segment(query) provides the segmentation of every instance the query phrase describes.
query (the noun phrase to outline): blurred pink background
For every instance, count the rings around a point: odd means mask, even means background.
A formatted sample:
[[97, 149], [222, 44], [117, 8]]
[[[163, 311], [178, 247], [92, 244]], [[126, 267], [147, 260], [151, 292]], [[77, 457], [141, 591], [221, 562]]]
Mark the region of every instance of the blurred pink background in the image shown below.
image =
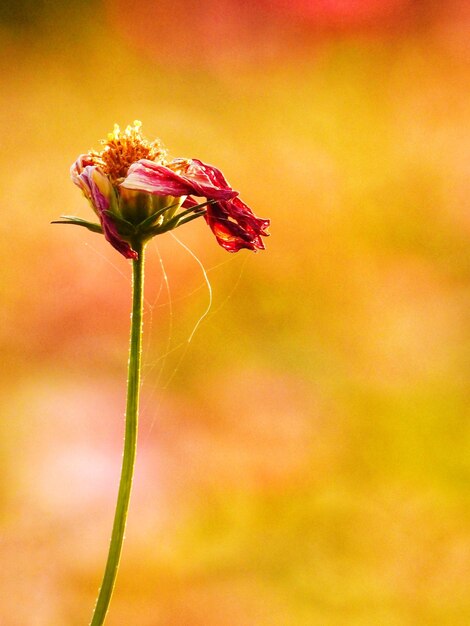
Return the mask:
[[43, 2], [5, 0], [0, 8], [2, 267], [0, 286], [0, 419], [0, 625], [5, 626], [84, 626], [90, 618], [107, 553], [122, 453], [130, 294], [130, 266], [101, 237], [78, 228], [49, 225], [62, 213], [92, 219], [87, 203], [69, 180], [69, 167], [79, 153], [95, 147], [113, 126], [141, 119], [148, 138], [161, 137], [173, 156], [196, 157], [218, 166], [257, 214], [273, 220], [266, 252], [230, 255], [220, 248], [201, 219], [175, 233], [205, 265], [214, 292], [213, 308], [187, 343], [210, 298], [198, 263], [170, 234], [159, 237], [149, 246], [146, 285], [144, 380], [136, 480], [121, 568], [107, 624], [117, 626], [467, 626], [470, 622], [470, 518], [469, 311], [470, 11], [466, 1], [350, 0], [167, 1]]

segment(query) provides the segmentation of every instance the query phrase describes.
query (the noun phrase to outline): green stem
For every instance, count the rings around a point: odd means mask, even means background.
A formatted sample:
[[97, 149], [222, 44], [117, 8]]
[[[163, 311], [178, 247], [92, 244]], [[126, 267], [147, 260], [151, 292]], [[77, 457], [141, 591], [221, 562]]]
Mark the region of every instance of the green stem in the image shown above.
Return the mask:
[[90, 626], [100, 626], [104, 623], [113, 591], [118, 570], [125, 530], [130, 498], [136, 453], [141, 367], [142, 336], [143, 296], [144, 268], [144, 245], [140, 244], [132, 246], [138, 254], [138, 259], [133, 261], [133, 289], [130, 344], [128, 369], [126, 419], [124, 449], [120, 482], [112, 533], [106, 566], [100, 590]]

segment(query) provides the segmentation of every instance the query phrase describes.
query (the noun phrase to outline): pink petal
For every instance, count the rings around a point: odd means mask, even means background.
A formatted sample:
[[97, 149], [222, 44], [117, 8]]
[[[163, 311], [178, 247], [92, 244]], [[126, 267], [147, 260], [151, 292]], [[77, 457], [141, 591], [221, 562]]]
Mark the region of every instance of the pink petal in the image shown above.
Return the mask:
[[231, 187], [220, 170], [219, 170], [213, 166], [208, 165], [197, 159], [192, 159], [190, 167], [197, 171], [193, 174], [197, 176], [197, 172], [201, 173], [199, 175], [203, 174], [216, 186], [223, 189], [231, 189]]
[[[104, 212], [110, 209], [110, 201], [106, 194], [102, 193], [100, 187], [105, 190], [108, 185], [110, 187], [109, 192], [114, 193], [111, 184], [105, 175], [104, 176], [96, 166], [86, 165], [79, 174], [79, 164], [74, 172], [74, 166], [72, 166], [72, 180], [81, 188], [85, 195], [90, 201], [96, 213], [100, 220], [105, 238], [112, 246], [126, 258], [131, 259], [137, 259], [138, 255], [127, 242], [120, 237], [115, 224], [109, 216]], [[74, 173], [76, 176], [76, 181], [74, 178]]]
[[71, 167], [70, 172], [73, 183], [80, 187], [87, 199], [91, 201], [91, 194], [89, 186], [82, 178], [81, 176], [85, 168], [86, 167], [92, 165], [92, 162], [88, 154], [81, 154], [77, 159]]
[[208, 206], [205, 216], [206, 221], [215, 235], [218, 242], [222, 247], [230, 252], [236, 252], [243, 248], [254, 250], [266, 248], [260, 236], [268, 236], [266, 230], [270, 223], [268, 219], [259, 218], [255, 216], [249, 207], [237, 197], [230, 201], [224, 201]]
[[197, 160], [185, 160], [181, 159], [171, 162], [167, 167], [149, 160], [143, 159], [130, 166], [127, 177], [121, 185], [126, 188], [138, 190], [157, 195], [171, 195], [177, 197], [189, 195], [201, 196], [209, 199], [226, 200], [234, 197], [239, 193], [230, 188], [222, 173], [217, 168], [205, 164]]

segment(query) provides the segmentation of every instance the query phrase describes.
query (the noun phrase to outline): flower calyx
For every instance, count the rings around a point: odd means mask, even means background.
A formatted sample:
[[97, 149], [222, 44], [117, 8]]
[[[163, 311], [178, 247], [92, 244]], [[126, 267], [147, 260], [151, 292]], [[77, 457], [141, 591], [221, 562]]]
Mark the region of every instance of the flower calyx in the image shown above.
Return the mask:
[[[144, 244], [155, 236], [167, 232], [206, 214], [206, 206], [213, 204], [216, 200], [209, 200], [183, 210], [178, 211], [181, 207], [181, 202], [176, 202], [159, 210], [135, 224], [109, 209], [103, 210], [103, 215], [114, 223], [119, 236], [125, 241], [129, 242], [133, 248], [135, 244]], [[88, 221], [75, 216], [62, 215], [60, 220], [53, 220], [52, 224], [70, 224], [84, 227], [92, 232], [103, 234], [103, 228], [100, 224]]]

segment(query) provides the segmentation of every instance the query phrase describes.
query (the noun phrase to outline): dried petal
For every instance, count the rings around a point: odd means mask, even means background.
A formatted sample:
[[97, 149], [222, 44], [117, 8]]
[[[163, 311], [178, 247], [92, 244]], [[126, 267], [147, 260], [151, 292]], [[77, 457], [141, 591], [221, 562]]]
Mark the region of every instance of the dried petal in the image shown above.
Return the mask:
[[268, 236], [266, 230], [271, 222], [267, 219], [259, 218], [255, 216], [249, 207], [237, 197], [230, 201], [222, 201], [208, 206], [205, 216], [206, 221], [215, 235], [218, 242], [223, 248], [230, 252], [236, 252], [243, 248], [254, 250], [266, 248], [260, 236]]
[[204, 164], [200, 161], [179, 159], [171, 162], [167, 167], [152, 161], [143, 159], [130, 166], [128, 175], [121, 185], [125, 188], [138, 190], [152, 194], [166, 196], [179, 196], [192, 195], [205, 197], [208, 199], [227, 200], [236, 196], [239, 193], [231, 189], [221, 172], [214, 167]]
[[131, 259], [137, 258], [137, 253], [131, 247], [128, 242], [124, 241], [119, 235], [116, 225], [107, 213], [116, 201], [114, 190], [109, 180], [96, 166], [86, 165], [79, 174], [80, 164], [75, 171], [75, 178], [72, 177], [75, 183], [80, 187], [91, 204], [101, 223], [104, 235], [107, 241], [126, 258]]

